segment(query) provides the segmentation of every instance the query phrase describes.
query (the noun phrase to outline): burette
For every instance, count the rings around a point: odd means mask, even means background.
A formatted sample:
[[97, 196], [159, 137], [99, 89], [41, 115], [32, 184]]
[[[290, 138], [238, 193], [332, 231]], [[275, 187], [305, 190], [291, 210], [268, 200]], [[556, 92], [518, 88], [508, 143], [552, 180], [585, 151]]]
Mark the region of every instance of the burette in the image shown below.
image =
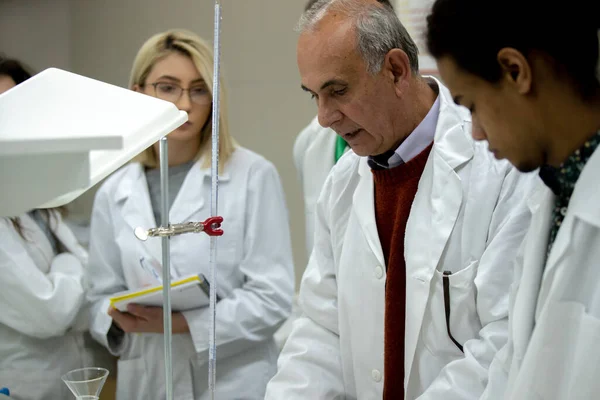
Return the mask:
[[[213, 89], [212, 132], [211, 184], [211, 217], [218, 217], [218, 177], [219, 155], [220, 88], [220, 47], [221, 9], [220, 0], [215, 0], [214, 15], [214, 56]], [[210, 395], [211, 400], [215, 400], [216, 370], [216, 300], [217, 278], [216, 274], [217, 254], [217, 236], [210, 236], [210, 283], [209, 304], [211, 317], [209, 335], [209, 374], [208, 379]]]

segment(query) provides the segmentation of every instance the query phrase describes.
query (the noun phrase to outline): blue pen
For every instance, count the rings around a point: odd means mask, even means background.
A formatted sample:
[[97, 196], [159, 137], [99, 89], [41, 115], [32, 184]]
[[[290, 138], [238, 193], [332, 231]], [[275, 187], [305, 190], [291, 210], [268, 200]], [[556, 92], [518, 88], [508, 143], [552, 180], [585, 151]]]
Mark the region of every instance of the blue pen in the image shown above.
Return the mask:
[[146, 258], [142, 257], [140, 259], [140, 265], [144, 271], [148, 273], [158, 280], [162, 285], [162, 280], [154, 268], [150, 267], [144, 262]]

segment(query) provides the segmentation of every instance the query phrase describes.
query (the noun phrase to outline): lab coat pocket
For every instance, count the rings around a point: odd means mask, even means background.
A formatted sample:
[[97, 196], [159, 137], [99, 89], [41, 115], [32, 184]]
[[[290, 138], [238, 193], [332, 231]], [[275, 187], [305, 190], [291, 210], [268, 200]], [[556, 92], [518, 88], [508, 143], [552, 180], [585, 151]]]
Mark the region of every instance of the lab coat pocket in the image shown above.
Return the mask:
[[145, 369], [145, 362], [143, 357], [124, 360], [119, 360], [117, 364], [117, 391], [116, 400], [122, 400], [143, 399], [150, 398], [147, 392], [148, 385], [147, 378], [148, 378]]
[[600, 351], [597, 346], [600, 341], [600, 320], [587, 313], [583, 304], [576, 302], [554, 302], [546, 305], [537, 323], [515, 384], [513, 393], [524, 399], [537, 398], [546, 400], [559, 399], [589, 399], [596, 398], [600, 392], [600, 380], [597, 375], [600, 368]]
[[453, 354], [457, 356], [462, 356], [462, 345], [468, 340], [476, 336], [481, 328], [476, 309], [476, 287], [474, 282], [479, 262], [476, 260], [456, 272], [444, 271], [434, 271], [431, 284], [430, 313], [430, 331], [426, 344], [432, 353]]

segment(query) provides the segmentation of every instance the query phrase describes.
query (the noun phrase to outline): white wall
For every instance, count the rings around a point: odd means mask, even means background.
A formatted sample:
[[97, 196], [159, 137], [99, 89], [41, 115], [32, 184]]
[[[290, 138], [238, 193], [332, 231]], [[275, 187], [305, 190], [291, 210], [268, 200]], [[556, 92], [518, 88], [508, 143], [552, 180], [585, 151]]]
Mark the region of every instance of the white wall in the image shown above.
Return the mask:
[[69, 0], [0, 0], [0, 52], [7, 56], [20, 59], [37, 71], [44, 69], [50, 65], [69, 70], [71, 65], [70, 30], [70, 7]]
[[[297, 133], [310, 121], [316, 111], [314, 104], [301, 90], [296, 64], [295, 51], [297, 35], [293, 30], [306, 0], [222, 0], [223, 10], [222, 33], [222, 69], [228, 90], [232, 133], [242, 145], [262, 154], [276, 165], [283, 181], [290, 213], [293, 244], [298, 283], [306, 263], [304, 232], [303, 201], [292, 159], [292, 146]], [[212, 41], [214, 1], [207, 0], [0, 0], [0, 51], [23, 60], [38, 70], [51, 66], [55, 66], [121, 86], [127, 85], [130, 67], [138, 48], [151, 35], [170, 28], [187, 28]], [[70, 207], [72, 218], [88, 218], [95, 190], [85, 194]]]

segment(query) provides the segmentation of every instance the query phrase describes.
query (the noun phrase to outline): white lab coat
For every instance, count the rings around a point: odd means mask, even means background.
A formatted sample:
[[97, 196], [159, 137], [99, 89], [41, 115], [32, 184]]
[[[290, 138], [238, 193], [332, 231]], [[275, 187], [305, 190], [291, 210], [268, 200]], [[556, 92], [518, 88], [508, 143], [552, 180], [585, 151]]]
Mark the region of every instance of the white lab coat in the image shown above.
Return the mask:
[[309, 257], [313, 247], [315, 210], [317, 201], [324, 183], [331, 169], [335, 163], [335, 147], [337, 135], [332, 129], [321, 127], [316, 116], [307, 127], [303, 129], [298, 136], [295, 142], [293, 150], [294, 163], [301, 183], [304, 197], [305, 213], [305, 228], [307, 253]]
[[600, 151], [595, 151], [581, 174], [571, 198], [568, 209], [546, 263], [547, 240], [551, 227], [551, 214], [554, 207], [555, 197], [551, 191], [541, 183], [535, 195], [530, 198], [529, 205], [533, 214], [531, 227], [521, 250], [515, 269], [515, 282], [511, 291], [509, 342], [497, 355], [490, 369], [489, 385], [483, 399], [560, 400], [598, 399], [600, 391], [600, 380], [598, 376], [600, 365], [600, 191], [598, 176], [600, 169]]
[[[218, 292], [223, 299], [217, 304], [217, 391], [219, 399], [263, 399], [266, 383], [275, 374], [277, 353], [272, 335], [290, 313], [294, 284], [293, 267], [287, 211], [282, 187], [275, 167], [259, 155], [239, 147], [232, 155], [220, 177], [218, 211], [224, 218], [223, 229], [225, 234], [218, 239]], [[152, 258], [161, 263], [161, 238], [150, 238], [144, 243], [135, 238], [132, 231], [138, 226], [147, 228], [157, 226], [152, 211], [145, 174], [140, 164], [134, 162], [111, 176], [97, 193], [92, 215], [90, 250], [90, 293], [94, 303], [91, 329], [94, 337], [120, 358], [118, 366], [117, 400], [156, 399], [165, 397], [163, 334], [126, 334], [120, 346], [108, 341], [107, 333], [113, 320], [107, 315], [109, 296], [119, 291], [142, 287], [147, 276], [139, 261], [141, 257]], [[172, 343], [174, 395], [177, 400], [208, 399], [208, 350], [210, 315], [208, 307], [184, 312], [191, 334], [174, 334]], [[171, 222], [202, 221], [210, 216], [210, 169], [202, 169], [199, 161], [190, 169], [171, 208], [169, 217]], [[171, 269], [174, 277], [202, 273], [209, 278], [209, 237], [204, 234], [187, 234], [171, 238]]]
[[[448, 91], [439, 84], [441, 101], [434, 145], [421, 178], [406, 228], [405, 255], [407, 274], [406, 290], [405, 385], [406, 399], [477, 399], [485, 388], [488, 367], [496, 351], [507, 341], [508, 289], [512, 281], [511, 261], [529, 224], [530, 213], [523, 201], [534, 177], [520, 174], [506, 162], [496, 162], [484, 143], [476, 143], [471, 139], [469, 115], [464, 110], [454, 105]], [[279, 359], [277, 374], [268, 386], [266, 399], [382, 399], [383, 386], [384, 345], [385, 263], [375, 222], [373, 177], [366, 159], [349, 152], [337, 164], [328, 178], [317, 206], [315, 246], [302, 282], [299, 301], [305, 316], [298, 319]], [[450, 271], [451, 333], [464, 347], [464, 355], [447, 335], [442, 284], [442, 271]]]
[[0, 387], [8, 387], [11, 392], [11, 398], [31, 400], [66, 399], [72, 396], [60, 376], [73, 369], [91, 366], [92, 354], [88, 352], [84, 340], [84, 333], [87, 327], [86, 319], [83, 266], [87, 259], [87, 253], [78, 243], [59, 215], [51, 219], [50, 226], [56, 238], [67, 251], [56, 255], [44, 232], [30, 216], [26, 214], [20, 217], [26, 240], [21, 237], [8, 219], [0, 218], [0, 275], [2, 279], [2, 287], [0, 291]]

